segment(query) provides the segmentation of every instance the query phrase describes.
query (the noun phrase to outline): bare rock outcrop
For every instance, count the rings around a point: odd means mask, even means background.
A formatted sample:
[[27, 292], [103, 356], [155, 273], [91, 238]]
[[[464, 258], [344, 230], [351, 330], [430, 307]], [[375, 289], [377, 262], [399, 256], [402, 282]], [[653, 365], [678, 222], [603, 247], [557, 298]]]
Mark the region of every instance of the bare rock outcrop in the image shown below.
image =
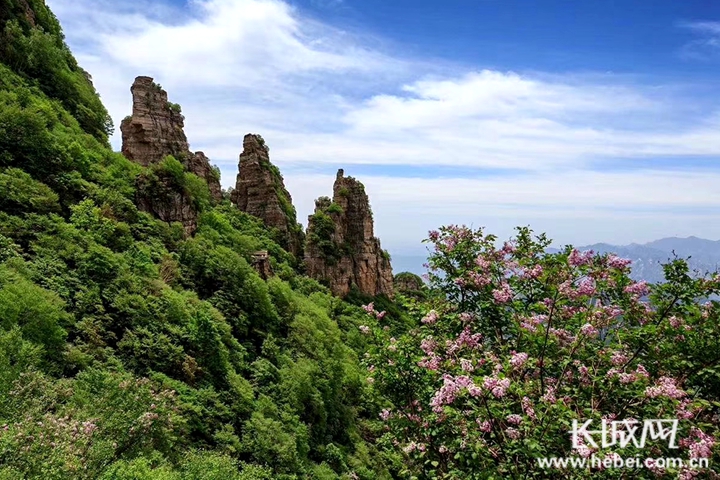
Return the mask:
[[252, 260], [252, 264], [255, 269], [263, 280], [267, 280], [273, 273], [268, 252], [267, 250], [264, 250], [253, 253]]
[[362, 183], [351, 177], [345, 177], [343, 170], [339, 170], [333, 187], [333, 199], [322, 197], [316, 200], [315, 213], [309, 217], [305, 250], [305, 267], [308, 275], [328, 285], [335, 295], [344, 296], [348, 294], [354, 285], [364, 294], [373, 296], [383, 294], [393, 297], [393, 276], [389, 255], [381, 247], [379, 239], [374, 236], [374, 223], [368, 197]]
[[260, 135], [249, 134], [244, 137], [243, 144], [243, 151], [239, 158], [239, 171], [236, 182], [236, 186], [232, 193], [231, 200], [240, 210], [262, 219], [266, 226], [277, 230], [279, 236], [278, 240], [281, 246], [298, 258], [302, 257], [303, 247], [303, 233], [301, 225], [297, 222], [295, 209], [290, 194], [285, 188], [283, 179], [278, 168], [270, 162], [268, 148]]
[[139, 76], [135, 80], [131, 88], [133, 100], [133, 113], [123, 120], [120, 127], [122, 134], [122, 153], [130, 160], [144, 166], [160, 163], [166, 156], [171, 155], [181, 162], [188, 171], [204, 179], [208, 184], [212, 198], [216, 201], [221, 200], [221, 192], [219, 171], [211, 166], [207, 157], [201, 152], [190, 152], [188, 141], [184, 131], [184, 117], [181, 112], [180, 106], [169, 102], [167, 93], [151, 77]]

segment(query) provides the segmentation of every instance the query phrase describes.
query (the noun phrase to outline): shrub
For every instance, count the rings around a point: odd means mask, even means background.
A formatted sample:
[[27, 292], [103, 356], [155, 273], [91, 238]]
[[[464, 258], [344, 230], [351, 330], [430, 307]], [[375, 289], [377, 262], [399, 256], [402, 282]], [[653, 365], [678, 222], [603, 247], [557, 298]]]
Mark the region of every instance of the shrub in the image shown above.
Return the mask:
[[[720, 310], [716, 301], [703, 303], [699, 300], [720, 293], [719, 278], [691, 278], [685, 261], [677, 260], [665, 266], [666, 283], [652, 287], [629, 279], [629, 262], [614, 256], [580, 252], [570, 247], [557, 254], [544, 253], [550, 241], [522, 227], [517, 237], [497, 249], [494, 237], [463, 227], [450, 226], [429, 234], [434, 250], [429, 260], [431, 285], [443, 293], [443, 297], [431, 299], [417, 315], [418, 326], [403, 335], [384, 328], [385, 320], [373, 305], [366, 307], [371, 316], [362, 328], [375, 344], [367, 363], [375, 390], [393, 403], [378, 413], [387, 430], [382, 442], [407, 460], [405, 474], [421, 478], [510, 478], [532, 473], [533, 478], [585, 478], [589, 475], [613, 479], [619, 474], [612, 470], [541, 470], [536, 460], [540, 457], [597, 456], [601, 458], [648, 456], [634, 444], [597, 447], [590, 444], [572, 445], [569, 433], [573, 419], [582, 425], [589, 419], [596, 428], [602, 419], [679, 419], [679, 450], [672, 450], [667, 441], [652, 443], [652, 457], [716, 457], [712, 452], [719, 433], [714, 405], [720, 400], [718, 357], [707, 353], [720, 351]], [[641, 469], [632, 471], [633, 478], [654, 478], [654, 473]], [[669, 467], [657, 474], [689, 474]], [[716, 476], [717, 463], [709, 463]]]

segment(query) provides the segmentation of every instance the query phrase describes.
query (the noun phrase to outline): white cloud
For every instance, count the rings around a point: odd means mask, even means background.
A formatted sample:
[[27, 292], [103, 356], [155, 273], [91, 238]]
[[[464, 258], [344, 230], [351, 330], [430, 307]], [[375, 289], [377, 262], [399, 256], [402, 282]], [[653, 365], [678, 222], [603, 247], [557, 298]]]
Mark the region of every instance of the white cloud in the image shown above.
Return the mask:
[[682, 55], [691, 59], [707, 60], [717, 57], [720, 52], [720, 22], [708, 21], [701, 21], [697, 22], [684, 22], [680, 26], [690, 30], [698, 37], [685, 45], [681, 51]]
[[[449, 222], [493, 225], [509, 234], [509, 224], [538, 224], [561, 240], [576, 243], [641, 240], [663, 235], [692, 234], [720, 237], [720, 231], [703, 214], [681, 215], [677, 209], [718, 208], [718, 178], [681, 169], [671, 174], [657, 169], [619, 173], [597, 172], [603, 161], [626, 162], [664, 157], [696, 156], [711, 162], [720, 158], [720, 103], [712, 98], [694, 99], [682, 86], [643, 82], [617, 76], [586, 76], [497, 71], [412, 58], [371, 47], [383, 41], [350, 33], [308, 17], [282, 0], [196, 0], [184, 8], [161, 2], [93, 0], [47, 0], [64, 25], [68, 41], [84, 67], [92, 73], [96, 85], [117, 124], [132, 109], [129, 88], [136, 75], [151, 75], [169, 91], [170, 99], [182, 105], [192, 149], [202, 150], [222, 168], [224, 186], [233, 184], [244, 133], [261, 133], [270, 144], [272, 160], [281, 167], [299, 212], [304, 219], [317, 196], [330, 194], [335, 169], [354, 164], [403, 167], [401, 176], [360, 176], [371, 196], [381, 237], [395, 249], [420, 240], [427, 229]], [[518, 174], [483, 178], [417, 178], [412, 166], [515, 169]], [[118, 134], [112, 142], [119, 149]]]

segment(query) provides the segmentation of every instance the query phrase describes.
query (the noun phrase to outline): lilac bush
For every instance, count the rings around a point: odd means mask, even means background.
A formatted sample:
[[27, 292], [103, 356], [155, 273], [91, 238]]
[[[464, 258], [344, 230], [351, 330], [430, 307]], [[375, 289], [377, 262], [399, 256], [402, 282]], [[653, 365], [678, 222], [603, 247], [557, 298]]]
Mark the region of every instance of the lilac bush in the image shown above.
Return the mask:
[[[713, 465], [718, 435], [718, 402], [720, 395], [720, 330], [717, 302], [704, 300], [720, 292], [718, 276], [693, 276], [682, 259], [665, 265], [666, 282], [657, 286], [631, 280], [629, 260], [567, 248], [559, 253], [546, 253], [550, 240], [519, 227], [517, 236], [498, 249], [495, 237], [466, 227], [450, 226], [430, 233], [428, 242], [434, 247], [428, 262], [431, 294], [426, 302], [409, 304], [419, 323], [406, 333], [393, 332], [383, 323], [383, 314], [368, 304], [369, 320], [361, 328], [374, 345], [366, 358], [371, 387], [390, 402], [378, 415], [385, 433], [382, 443], [404, 456], [405, 476], [415, 478], [588, 478], [714, 478], [718, 467]], [[650, 441], [642, 448], [632, 443], [607, 447], [571, 443], [572, 420], [599, 426], [602, 420], [678, 419], [679, 448], [671, 448], [667, 441]], [[702, 471], [688, 468], [584, 469], [543, 469], [538, 466], [538, 457], [709, 458], [710, 468]]]

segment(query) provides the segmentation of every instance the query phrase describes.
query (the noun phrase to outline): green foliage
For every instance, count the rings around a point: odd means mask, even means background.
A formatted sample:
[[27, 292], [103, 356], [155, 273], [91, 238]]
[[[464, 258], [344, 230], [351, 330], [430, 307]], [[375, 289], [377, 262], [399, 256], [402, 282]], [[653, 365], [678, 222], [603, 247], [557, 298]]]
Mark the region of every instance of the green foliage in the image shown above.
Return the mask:
[[171, 156], [167, 156], [162, 162], [149, 166], [138, 179], [138, 190], [140, 195], [152, 204], [159, 205], [166, 205], [176, 203], [178, 195], [184, 202], [188, 202], [197, 213], [205, 210], [211, 205], [211, 196], [206, 181], [187, 171], [181, 162]]
[[[0, 479], [214, 479], [249, 480], [317, 478], [387, 479], [386, 454], [381, 455], [373, 444], [376, 433], [365, 424], [375, 408], [359, 366], [365, 343], [356, 330], [362, 319], [360, 309], [332, 297], [327, 288], [297, 272], [294, 259], [259, 220], [239, 211], [227, 201], [212, 206], [206, 183], [172, 157], [145, 169], [107, 147], [108, 118], [88, 78], [66, 49], [58, 23], [41, 0], [0, 0]], [[156, 206], [179, 198], [199, 214], [195, 235], [187, 239], [182, 225], [163, 222], [135, 206], [147, 201]], [[252, 254], [267, 249], [275, 276], [263, 281], [252, 265]], [[294, 223], [295, 212], [288, 198], [280, 196], [283, 210]], [[25, 14], [26, 2], [34, 14], [34, 20]], [[301, 234], [300, 224], [289, 226]]]
[[88, 74], [80, 68], [65, 44], [56, 19], [41, 1], [32, 1], [32, 14], [41, 20], [38, 26], [34, 25], [22, 7], [22, 3], [11, 0], [3, 0], [2, 14], [0, 18], [0, 61], [33, 85], [38, 87], [49, 97], [59, 100], [68, 111], [74, 116], [85, 131], [104, 143], [114, 129], [110, 117], [95, 91]]
[[35, 180], [22, 170], [15, 168], [0, 170], [0, 209], [9, 213], [16, 214], [27, 212], [47, 213], [59, 211], [59, 196], [46, 185]]
[[56, 362], [60, 361], [62, 352], [65, 345], [66, 332], [64, 327], [68, 326], [70, 318], [64, 310], [63, 302], [58, 296], [51, 292], [41, 288], [29, 281], [16, 271], [4, 266], [0, 266], [0, 328], [5, 331], [12, 331], [17, 328], [21, 332], [24, 339], [42, 347], [47, 360]]
[[168, 109], [172, 112], [179, 115], [181, 114], [182, 110], [180, 105], [176, 103], [170, 102], [168, 102], [167, 105]]
[[333, 202], [326, 208], [325, 212], [329, 214], [341, 214], [344, 212], [343, 211], [342, 207], [338, 204]]
[[267, 152], [269, 152], [269, 147], [262, 136], [258, 134], [254, 134], [254, 135], [257, 139], [261, 147]]
[[335, 223], [331, 216], [327, 214], [325, 210], [317, 209], [315, 213], [309, 218], [308, 241], [315, 245], [324, 257], [331, 262], [338, 259], [341, 254], [339, 245], [334, 241], [333, 236], [335, 232]]

